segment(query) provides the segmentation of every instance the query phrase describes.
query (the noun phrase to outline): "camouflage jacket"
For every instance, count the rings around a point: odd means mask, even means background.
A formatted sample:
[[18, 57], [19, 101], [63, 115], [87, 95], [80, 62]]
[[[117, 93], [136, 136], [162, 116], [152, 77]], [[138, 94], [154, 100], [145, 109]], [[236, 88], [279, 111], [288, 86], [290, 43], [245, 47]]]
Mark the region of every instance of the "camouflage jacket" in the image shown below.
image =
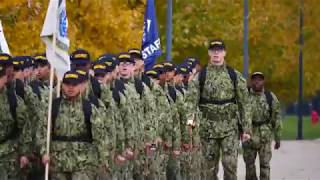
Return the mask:
[[[68, 172], [79, 171], [87, 169], [94, 168], [98, 165], [104, 165], [109, 166], [110, 161], [112, 160], [111, 153], [114, 149], [112, 141], [112, 132], [110, 124], [112, 124], [111, 118], [105, 114], [105, 110], [103, 105], [99, 105], [100, 109], [93, 105], [91, 105], [92, 110], [90, 121], [92, 137], [92, 143], [79, 141], [66, 141], [53, 139], [54, 136], [75, 137], [88, 133], [88, 125], [85, 121], [83, 109], [82, 98], [79, 97], [79, 99], [72, 102], [62, 99], [60, 105], [59, 112], [56, 119], [52, 123], [50, 153], [53, 168], [59, 171]], [[46, 152], [46, 145], [42, 143], [41, 154]], [[45, 133], [47, 129], [47, 121], [43, 125], [42, 129]], [[44, 139], [42, 142], [46, 142]]]
[[184, 98], [182, 94], [174, 88], [174, 86], [169, 84], [165, 84], [164, 89], [167, 95], [170, 106], [171, 111], [172, 115], [172, 124], [169, 124], [168, 127], [170, 127], [169, 131], [171, 134], [171, 139], [172, 140], [168, 141], [172, 143], [171, 146], [173, 149], [180, 149], [181, 145], [181, 113], [179, 113], [179, 108], [184, 108], [178, 106], [183, 105], [184, 101]]
[[[202, 113], [201, 128], [200, 132], [203, 138], [221, 138], [239, 132], [239, 129], [245, 132], [250, 133], [251, 127], [251, 113], [248, 93], [246, 81], [238, 71], [236, 71], [237, 78], [236, 91], [236, 95], [234, 92], [234, 86], [232, 81], [227, 70], [226, 65], [220, 66], [216, 66], [210, 65], [207, 67], [206, 80], [203, 89], [202, 94], [198, 93], [200, 96], [210, 100], [218, 101], [222, 101], [235, 98], [237, 103], [213, 104], [209, 103], [205, 104], [199, 104], [199, 107]], [[198, 89], [200, 92], [199, 82], [198, 84]]]
[[0, 111], [1, 114], [0, 119], [0, 159], [3, 157], [12, 153], [16, 153], [19, 154], [20, 152], [20, 145], [24, 142], [21, 142], [22, 129], [24, 129], [26, 119], [28, 118], [26, 107], [23, 101], [20, 97], [16, 96], [17, 103], [16, 110], [16, 119], [14, 119], [11, 113], [8, 99], [7, 94], [8, 89], [4, 88], [0, 93], [0, 104], [1, 102]]
[[166, 94], [160, 85], [156, 84], [154, 84], [152, 91], [153, 95], [154, 94], [156, 106], [156, 108], [157, 106], [155, 128], [156, 126], [157, 137], [161, 138], [164, 142], [169, 142], [167, 143], [172, 144], [171, 140], [172, 130], [172, 123], [173, 125], [172, 117], [172, 113], [168, 98]]
[[271, 94], [273, 98], [272, 105], [272, 113], [270, 118], [270, 108], [265, 95], [264, 93], [256, 93], [251, 90], [250, 91], [250, 99], [252, 107], [252, 125], [253, 123], [252, 130], [252, 139], [255, 143], [259, 143], [268, 142], [272, 139], [272, 135], [276, 141], [280, 141], [281, 135], [281, 126], [282, 128], [281, 120], [281, 116], [280, 103], [276, 96], [272, 93]]

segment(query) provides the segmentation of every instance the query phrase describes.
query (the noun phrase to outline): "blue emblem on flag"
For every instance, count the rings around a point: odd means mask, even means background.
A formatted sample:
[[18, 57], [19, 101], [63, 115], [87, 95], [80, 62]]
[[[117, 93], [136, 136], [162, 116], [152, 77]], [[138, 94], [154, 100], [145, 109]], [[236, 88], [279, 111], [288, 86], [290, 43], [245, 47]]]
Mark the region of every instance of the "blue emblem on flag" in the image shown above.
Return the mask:
[[67, 37], [68, 22], [67, 17], [66, 10], [64, 9], [62, 9], [59, 14], [59, 33], [61, 37]]

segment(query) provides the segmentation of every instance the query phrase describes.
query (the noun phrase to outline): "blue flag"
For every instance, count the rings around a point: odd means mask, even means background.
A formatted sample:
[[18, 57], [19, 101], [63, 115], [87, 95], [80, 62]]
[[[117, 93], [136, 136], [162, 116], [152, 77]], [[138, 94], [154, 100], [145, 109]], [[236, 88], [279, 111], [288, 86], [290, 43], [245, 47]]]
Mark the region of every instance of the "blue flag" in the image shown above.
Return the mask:
[[144, 30], [142, 42], [142, 56], [145, 62], [145, 68], [146, 70], [150, 70], [153, 66], [155, 63], [157, 57], [161, 56], [162, 53], [161, 48], [160, 40], [158, 30], [158, 25], [156, 15], [154, 0], [147, 0], [147, 2], [144, 20]]

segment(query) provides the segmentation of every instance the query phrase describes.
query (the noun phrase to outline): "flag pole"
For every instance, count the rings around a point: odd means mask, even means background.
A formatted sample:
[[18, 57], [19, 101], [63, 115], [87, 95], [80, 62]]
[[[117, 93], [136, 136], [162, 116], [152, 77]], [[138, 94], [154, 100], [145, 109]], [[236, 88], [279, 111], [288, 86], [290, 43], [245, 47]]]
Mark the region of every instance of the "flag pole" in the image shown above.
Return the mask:
[[167, 17], [166, 24], [167, 22], [166, 29], [167, 27], [166, 32], [166, 60], [170, 62], [171, 61], [172, 61], [171, 51], [172, 51], [172, 26], [173, 7], [172, 0], [167, 0]]
[[[50, 147], [52, 123], [52, 111], [53, 93], [54, 73], [54, 68], [51, 64], [50, 66], [50, 84], [49, 101], [48, 107], [47, 128], [47, 134], [46, 147], [47, 151], [46, 154], [49, 158], [50, 156]], [[50, 163], [49, 161], [46, 165], [45, 170], [45, 180], [49, 180], [49, 171]], [[52, 41], [53, 51], [56, 52], [56, 33], [53, 33], [53, 37]], [[57, 22], [55, 25], [55, 29], [57, 29]]]

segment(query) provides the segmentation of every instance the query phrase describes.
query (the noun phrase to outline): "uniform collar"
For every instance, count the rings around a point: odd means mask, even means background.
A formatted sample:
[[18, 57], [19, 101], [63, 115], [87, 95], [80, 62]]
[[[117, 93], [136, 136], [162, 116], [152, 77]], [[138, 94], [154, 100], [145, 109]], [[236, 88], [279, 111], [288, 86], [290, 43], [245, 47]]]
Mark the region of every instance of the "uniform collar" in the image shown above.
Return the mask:
[[212, 65], [214, 64], [209, 64], [208, 67], [209, 68], [216, 71], [225, 71], [226, 69], [226, 64], [220, 65], [222, 66]]
[[263, 95], [265, 91], [264, 87], [263, 90], [260, 92], [256, 92], [251, 88], [250, 87], [250, 92], [255, 95]]

